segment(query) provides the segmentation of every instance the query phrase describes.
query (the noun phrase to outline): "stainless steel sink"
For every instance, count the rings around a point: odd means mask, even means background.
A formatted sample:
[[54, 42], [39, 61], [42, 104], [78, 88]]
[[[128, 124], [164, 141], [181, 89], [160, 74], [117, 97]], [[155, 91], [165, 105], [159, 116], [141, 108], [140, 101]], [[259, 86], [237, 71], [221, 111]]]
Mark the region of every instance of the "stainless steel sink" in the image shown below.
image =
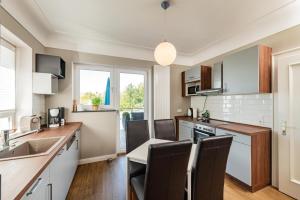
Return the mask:
[[21, 158], [25, 158], [29, 157], [46, 155], [50, 153], [64, 138], [65, 137], [51, 137], [51, 138], [31, 139], [20, 143], [13, 147], [11, 147], [0, 152], [0, 161], [5, 160], [16, 159]]

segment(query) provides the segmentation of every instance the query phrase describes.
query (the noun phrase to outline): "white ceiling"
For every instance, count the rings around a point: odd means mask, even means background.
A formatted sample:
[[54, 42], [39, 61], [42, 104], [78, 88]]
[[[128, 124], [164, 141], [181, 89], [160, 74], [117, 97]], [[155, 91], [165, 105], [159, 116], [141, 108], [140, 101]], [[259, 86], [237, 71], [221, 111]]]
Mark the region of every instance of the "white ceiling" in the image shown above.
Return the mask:
[[[166, 13], [166, 26], [164, 23], [164, 13], [160, 6], [160, 0], [58, 0], [28, 0], [24, 1], [18, 0], [2, 0], [5, 8], [26, 27], [31, 27], [32, 32], [39, 32], [38, 37], [45, 45], [53, 47], [63, 47], [65, 42], [65, 48], [79, 48], [89, 52], [89, 49], [93, 48], [100, 53], [104, 51], [108, 54], [120, 54], [115, 56], [139, 58], [148, 60], [150, 55], [155, 47], [163, 38], [164, 31], [166, 32], [167, 40], [171, 41], [176, 47], [183, 62], [186, 62], [189, 58], [197, 56], [203, 51], [217, 44], [221, 43], [246, 30], [247, 27], [252, 27], [295, 2], [295, 0], [251, 0], [246, 1], [240, 0], [171, 0], [171, 6]], [[188, 63], [190, 64], [197, 61], [193, 60]], [[137, 52], [142, 55], [136, 57]], [[132, 50], [125, 53], [126, 49]], [[42, 30], [37, 31], [38, 27]]]

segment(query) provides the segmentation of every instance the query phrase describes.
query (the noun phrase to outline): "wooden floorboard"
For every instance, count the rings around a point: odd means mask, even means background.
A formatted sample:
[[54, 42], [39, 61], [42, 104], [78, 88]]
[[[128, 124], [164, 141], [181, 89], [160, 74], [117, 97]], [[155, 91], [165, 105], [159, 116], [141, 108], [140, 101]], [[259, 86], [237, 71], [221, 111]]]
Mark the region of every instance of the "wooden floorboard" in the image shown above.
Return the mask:
[[[68, 194], [67, 199], [70, 200], [125, 200], [126, 190], [126, 158], [123, 156], [121, 156], [116, 159], [110, 162], [105, 161], [82, 165], [79, 166], [77, 170]], [[241, 187], [235, 182], [228, 178], [225, 179], [224, 194], [224, 199], [227, 200], [289, 200], [293, 199], [285, 195], [272, 187], [267, 187], [255, 193], [249, 192]]]

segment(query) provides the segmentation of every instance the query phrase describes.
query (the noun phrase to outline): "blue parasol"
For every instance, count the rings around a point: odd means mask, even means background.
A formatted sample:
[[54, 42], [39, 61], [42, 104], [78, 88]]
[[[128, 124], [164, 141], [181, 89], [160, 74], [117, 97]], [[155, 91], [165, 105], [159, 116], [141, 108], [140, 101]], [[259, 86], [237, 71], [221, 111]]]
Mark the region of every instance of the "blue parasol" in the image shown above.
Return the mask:
[[110, 78], [107, 79], [106, 87], [105, 96], [104, 105], [110, 105]]

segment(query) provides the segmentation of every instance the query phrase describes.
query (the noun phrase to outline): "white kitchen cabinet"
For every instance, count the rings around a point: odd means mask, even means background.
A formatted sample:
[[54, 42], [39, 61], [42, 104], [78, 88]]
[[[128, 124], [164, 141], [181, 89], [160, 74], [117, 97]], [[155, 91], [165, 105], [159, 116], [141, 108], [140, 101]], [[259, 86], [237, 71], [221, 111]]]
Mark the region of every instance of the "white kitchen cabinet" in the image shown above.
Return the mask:
[[200, 66], [196, 66], [190, 69], [185, 72], [185, 83], [196, 81], [200, 81], [201, 77], [201, 68]]
[[35, 72], [34, 74], [33, 72], [33, 93], [35, 94], [39, 94], [52, 95], [58, 92], [58, 78], [55, 76], [51, 74], [45, 73], [39, 73]]
[[74, 135], [70, 139], [67, 144], [63, 147], [53, 160], [50, 165], [50, 181], [52, 185], [52, 193], [53, 199], [58, 200], [62, 200], [66, 198], [68, 191], [70, 187], [77, 168], [79, 159], [79, 154], [80, 134], [80, 130], [77, 130]]
[[222, 135], [231, 135], [233, 136], [233, 140], [228, 157], [227, 165], [226, 169], [226, 173], [234, 177], [250, 186], [252, 185], [251, 180], [251, 136], [249, 136], [230, 131], [225, 130], [221, 129], [217, 129], [216, 134], [217, 136]]
[[235, 141], [233, 141], [231, 147], [228, 159], [226, 170], [227, 173], [234, 177], [250, 186], [252, 185], [251, 182], [251, 146], [246, 145]]
[[55, 157], [50, 164], [50, 182], [52, 185], [52, 198], [56, 200], [61, 200], [65, 199], [68, 191], [68, 187], [66, 186], [67, 180], [66, 181], [67, 177], [66, 174], [68, 171], [68, 164], [69, 160], [67, 158], [66, 149], [66, 145], [64, 145], [64, 146]]
[[32, 185], [22, 198], [22, 200], [64, 200], [66, 197], [76, 171], [79, 159], [80, 153], [80, 128], [75, 133], [70, 139], [61, 149], [36, 181]]
[[179, 141], [185, 140], [189, 140], [193, 141], [193, 135], [194, 123], [182, 120], [179, 120]]
[[39, 177], [32, 185], [22, 198], [22, 200], [51, 200], [50, 198], [51, 186], [49, 183], [49, 168], [48, 166]]
[[238, 52], [230, 55], [226, 56], [223, 61], [223, 93], [228, 94], [243, 94], [266, 93], [271, 93], [272, 72], [272, 49], [265, 46], [259, 45]]

